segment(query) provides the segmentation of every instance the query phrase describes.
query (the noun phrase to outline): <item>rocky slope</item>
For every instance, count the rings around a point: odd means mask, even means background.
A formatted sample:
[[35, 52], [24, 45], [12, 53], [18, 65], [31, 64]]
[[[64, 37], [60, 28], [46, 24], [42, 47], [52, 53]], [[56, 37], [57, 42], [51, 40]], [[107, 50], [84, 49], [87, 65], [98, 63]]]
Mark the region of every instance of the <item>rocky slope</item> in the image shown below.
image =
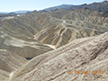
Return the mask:
[[108, 32], [107, 32], [103, 34], [98, 36], [88, 38], [78, 39], [69, 43], [70, 44], [64, 45], [64, 46], [57, 49], [49, 52], [42, 55], [40, 55], [34, 58], [28, 62], [16, 71], [14, 73], [12, 77], [11, 81], [92, 81], [107, 81], [108, 79], [107, 75], [108, 75], [108, 55]]

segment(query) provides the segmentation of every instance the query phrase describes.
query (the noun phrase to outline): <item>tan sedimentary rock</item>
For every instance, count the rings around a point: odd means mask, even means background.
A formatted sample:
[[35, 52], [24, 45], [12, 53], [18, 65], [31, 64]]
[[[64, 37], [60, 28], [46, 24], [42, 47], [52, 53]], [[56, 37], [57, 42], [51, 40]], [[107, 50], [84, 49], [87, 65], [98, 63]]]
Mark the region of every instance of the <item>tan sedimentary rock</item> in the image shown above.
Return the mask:
[[[103, 34], [98, 36], [87, 38], [78, 39], [71, 42], [55, 50], [45, 53], [34, 58], [25, 64], [19, 69], [15, 72], [14, 73], [11, 79], [11, 81], [92, 81], [107, 81], [108, 79], [107, 74], [108, 76], [108, 32], [107, 32]], [[74, 74], [69, 74], [68, 71], [73, 71], [73, 72], [77, 71], [81, 72], [79, 74], [73, 73]], [[85, 72], [83, 71], [89, 71], [85, 74], [81, 74]], [[97, 70], [97, 74], [93, 74], [96, 73], [96, 72], [92, 72]], [[91, 72], [89, 73], [91, 74], [87, 74], [87, 73]], [[102, 73], [103, 71], [103, 75]]]

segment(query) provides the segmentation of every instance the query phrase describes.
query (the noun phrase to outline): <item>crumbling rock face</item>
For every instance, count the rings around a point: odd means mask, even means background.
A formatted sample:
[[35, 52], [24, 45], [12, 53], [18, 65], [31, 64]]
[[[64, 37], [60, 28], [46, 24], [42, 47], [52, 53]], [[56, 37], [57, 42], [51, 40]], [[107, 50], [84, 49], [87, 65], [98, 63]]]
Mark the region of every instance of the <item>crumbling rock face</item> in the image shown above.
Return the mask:
[[107, 32], [103, 34], [98, 36], [88, 38], [78, 39], [75, 40], [66, 45], [63, 46], [55, 50], [45, 53], [34, 58], [25, 64], [20, 68], [16, 71], [14, 73], [11, 79], [11, 81], [92, 81], [107, 81], [108, 79], [107, 75], [108, 75], [108, 39], [108, 32]]

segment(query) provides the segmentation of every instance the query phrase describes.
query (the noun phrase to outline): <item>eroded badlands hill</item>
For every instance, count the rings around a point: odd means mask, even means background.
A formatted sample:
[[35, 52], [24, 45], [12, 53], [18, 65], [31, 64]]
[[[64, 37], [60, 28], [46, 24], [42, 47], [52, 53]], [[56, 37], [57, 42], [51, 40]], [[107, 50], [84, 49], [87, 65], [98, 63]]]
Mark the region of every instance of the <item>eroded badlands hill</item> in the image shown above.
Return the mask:
[[62, 46], [66, 44], [75, 39], [87, 37], [94, 36], [98, 35], [104, 32], [108, 31], [108, 18], [104, 17], [102, 17], [100, 13], [96, 11], [90, 10], [83, 8], [85, 9], [73, 10], [75, 11], [67, 10], [59, 10], [48, 12], [43, 12], [38, 15], [37, 20], [43, 27], [41, 31], [37, 32], [34, 36], [34, 38], [42, 43], [54, 45], [57, 48]]
[[31, 12], [21, 15], [18, 16], [4, 17], [1, 19], [0, 20], [0, 44], [2, 49], [7, 49], [20, 55], [27, 58], [31, 58], [38, 55], [42, 54], [49, 51], [60, 47], [76, 39], [81, 38], [95, 36], [103, 33], [107, 31], [108, 31], [108, 19], [107, 17], [103, 17], [101, 13], [100, 15], [100, 12], [95, 11], [84, 8], [83, 9], [73, 10], [68, 10], [58, 9], [53, 11], [47, 12], [36, 12], [38, 11]]
[[[86, 38], [80, 39], [75, 40], [64, 46], [52, 51], [46, 53], [42, 55], [40, 55], [34, 58], [25, 64], [20, 68], [16, 71], [14, 73], [11, 79], [11, 81], [107, 81], [108, 79], [107, 74], [108, 76], [108, 32], [107, 32], [103, 34], [98, 36]], [[81, 72], [79, 74], [73, 73], [74, 74], [69, 74], [68, 71], [73, 71], [73, 72], [77, 71]], [[88, 71], [86, 74], [82, 74], [82, 71]], [[94, 71], [98, 71], [97, 72], [96, 74], [91, 73]], [[87, 74], [89, 71], [90, 73], [91, 74]]]

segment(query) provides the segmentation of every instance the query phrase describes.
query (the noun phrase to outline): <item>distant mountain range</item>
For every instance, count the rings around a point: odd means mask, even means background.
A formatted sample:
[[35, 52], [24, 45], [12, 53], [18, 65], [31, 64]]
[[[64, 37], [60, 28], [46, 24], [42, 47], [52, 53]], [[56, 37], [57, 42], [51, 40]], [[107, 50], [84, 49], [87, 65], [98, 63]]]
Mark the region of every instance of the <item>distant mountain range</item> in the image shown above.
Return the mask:
[[[91, 4], [87, 4], [77, 5], [71, 5], [65, 4], [57, 6], [44, 9], [43, 10], [44, 11], [51, 11], [57, 9], [69, 9], [73, 10], [76, 9], [87, 8], [93, 10], [95, 10], [101, 12], [108, 11], [108, 1], [105, 1], [101, 2], [95, 3], [97, 2], [95, 2]], [[41, 11], [42, 11], [42, 10], [41, 10]]]
[[[44, 9], [43, 10], [46, 11], [51, 11], [57, 9], [67, 9], [65, 10], [70, 9], [79, 9], [84, 7], [88, 5], [87, 4], [77, 5], [73, 5], [64, 4], [57, 6]], [[42, 11], [42, 10], [41, 10], [41, 11]]]
[[31, 10], [20, 10], [18, 11], [13, 12], [15, 13], [25, 13], [33, 11]]
[[25, 10], [18, 10], [20, 11], [8, 12], [0, 12], [0, 17], [4, 17], [15, 16], [27, 13], [27, 12], [31, 12], [33, 11]]
[[8, 12], [0, 12], [0, 14], [8, 14]]
[[[51, 11], [57, 9], [68, 9], [72, 6], [76, 6], [74, 5], [73, 5], [64, 4], [60, 5], [48, 8], [42, 10], [48, 11]], [[42, 11], [41, 9], [40, 11]]]
[[4, 14], [15, 13], [17, 14], [22, 13], [32, 12], [32, 10], [17, 10], [19, 11], [9, 12], [0, 12], [0, 14]]

